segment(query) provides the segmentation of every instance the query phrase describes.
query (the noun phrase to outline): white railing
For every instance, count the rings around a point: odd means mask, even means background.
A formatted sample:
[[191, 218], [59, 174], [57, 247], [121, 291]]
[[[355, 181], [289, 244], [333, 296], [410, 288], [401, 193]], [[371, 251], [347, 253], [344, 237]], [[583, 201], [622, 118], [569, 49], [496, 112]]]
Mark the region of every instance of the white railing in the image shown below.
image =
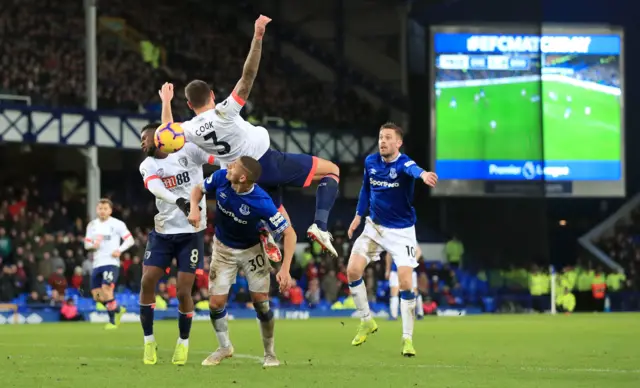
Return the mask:
[[598, 239], [604, 236], [609, 232], [613, 230], [614, 226], [620, 221], [626, 219], [634, 209], [640, 205], [640, 192], [633, 197], [633, 198], [628, 201], [615, 212], [580, 238], [578, 240], [581, 245], [610, 268], [623, 272], [623, 267], [612, 259], [597, 246], [593, 243]]
[[0, 94], [0, 101], [24, 102], [25, 105], [30, 106], [32, 102], [31, 97], [29, 96], [18, 95]]

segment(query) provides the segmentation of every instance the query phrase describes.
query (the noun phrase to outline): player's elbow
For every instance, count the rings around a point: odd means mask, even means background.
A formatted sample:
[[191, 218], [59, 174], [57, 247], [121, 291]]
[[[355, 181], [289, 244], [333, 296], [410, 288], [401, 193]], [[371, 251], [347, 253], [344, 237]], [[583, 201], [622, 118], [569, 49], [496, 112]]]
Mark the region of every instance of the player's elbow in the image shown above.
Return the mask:
[[285, 244], [288, 241], [293, 241], [294, 245], [297, 241], [297, 235], [293, 227], [289, 226], [283, 232], [283, 239], [285, 240]]

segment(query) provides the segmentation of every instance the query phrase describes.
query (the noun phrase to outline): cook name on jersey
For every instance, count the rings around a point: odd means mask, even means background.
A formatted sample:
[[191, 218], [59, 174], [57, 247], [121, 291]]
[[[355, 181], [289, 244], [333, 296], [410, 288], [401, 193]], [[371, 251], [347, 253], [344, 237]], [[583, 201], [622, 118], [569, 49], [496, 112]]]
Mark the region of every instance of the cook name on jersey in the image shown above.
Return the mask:
[[[201, 137], [206, 141], [211, 141], [216, 149], [217, 155], [224, 155], [230, 152], [231, 148], [230, 144], [227, 142], [218, 140], [217, 135], [215, 131], [216, 127], [214, 121], [207, 121], [205, 117], [200, 116], [194, 119], [194, 121], [198, 127], [194, 131], [194, 135]], [[224, 119], [227, 116], [216, 107], [214, 111], [217, 116]], [[227, 99], [221, 105], [225, 107], [228, 103]]]

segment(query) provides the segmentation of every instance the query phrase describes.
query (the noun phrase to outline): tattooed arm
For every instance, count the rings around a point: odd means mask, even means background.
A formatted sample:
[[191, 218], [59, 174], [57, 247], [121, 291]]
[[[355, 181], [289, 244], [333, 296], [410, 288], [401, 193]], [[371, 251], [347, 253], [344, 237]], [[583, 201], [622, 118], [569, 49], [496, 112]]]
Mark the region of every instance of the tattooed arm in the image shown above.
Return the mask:
[[255, 28], [254, 37], [252, 41], [250, 50], [244, 65], [242, 75], [234, 90], [234, 94], [243, 101], [247, 99], [250, 93], [256, 77], [261, 59], [262, 47], [262, 39], [265, 33], [266, 25], [272, 20], [269, 18], [260, 14], [260, 16], [255, 23]]

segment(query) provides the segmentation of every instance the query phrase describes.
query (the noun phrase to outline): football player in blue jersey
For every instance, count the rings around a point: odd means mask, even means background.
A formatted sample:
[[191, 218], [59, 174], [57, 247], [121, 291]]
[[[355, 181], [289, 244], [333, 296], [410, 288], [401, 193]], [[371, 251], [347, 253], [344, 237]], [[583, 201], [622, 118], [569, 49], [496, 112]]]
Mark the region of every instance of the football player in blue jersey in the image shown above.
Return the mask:
[[219, 343], [218, 349], [203, 361], [202, 365], [216, 365], [226, 358], [232, 357], [234, 350], [230, 340], [228, 330], [226, 304], [230, 287], [235, 283], [238, 270], [242, 269], [247, 277], [250, 294], [260, 325], [264, 348], [264, 367], [278, 366], [279, 362], [274, 351], [274, 317], [269, 305], [270, 275], [270, 261], [280, 261], [281, 255], [274, 241], [265, 239], [262, 231], [265, 226], [277, 237], [282, 236], [284, 243], [284, 253], [281, 267], [276, 276], [281, 291], [286, 291], [291, 285], [290, 267], [298, 238], [294, 230], [276, 207], [270, 196], [255, 183], [260, 177], [262, 170], [260, 163], [254, 158], [243, 156], [218, 171], [192, 190], [191, 199], [193, 205], [188, 220], [195, 228], [202, 222], [196, 206], [205, 193], [214, 194], [216, 199], [216, 224], [209, 278], [210, 308], [210, 318]]
[[403, 141], [403, 130], [393, 123], [387, 123], [381, 126], [379, 133], [379, 152], [368, 156], [365, 161], [363, 184], [360, 193], [356, 215], [349, 228], [348, 233], [350, 239], [361, 222], [361, 218], [367, 214], [364, 230], [355, 242], [347, 269], [350, 291], [362, 320], [352, 344], [358, 346], [365, 342], [368, 335], [377, 331], [377, 323], [372, 319], [367, 298], [367, 292], [362, 277], [368, 263], [379, 260], [382, 250], [389, 253], [397, 267], [401, 302], [400, 306], [403, 330], [403, 342], [402, 355], [409, 357], [416, 356], [412, 341], [416, 299], [413, 291], [412, 276], [414, 268], [418, 266], [416, 255], [416, 247], [417, 243], [415, 231], [416, 214], [412, 204], [415, 180], [419, 179], [429, 186], [434, 187], [437, 182], [437, 175], [418, 167], [414, 161], [399, 151]]

